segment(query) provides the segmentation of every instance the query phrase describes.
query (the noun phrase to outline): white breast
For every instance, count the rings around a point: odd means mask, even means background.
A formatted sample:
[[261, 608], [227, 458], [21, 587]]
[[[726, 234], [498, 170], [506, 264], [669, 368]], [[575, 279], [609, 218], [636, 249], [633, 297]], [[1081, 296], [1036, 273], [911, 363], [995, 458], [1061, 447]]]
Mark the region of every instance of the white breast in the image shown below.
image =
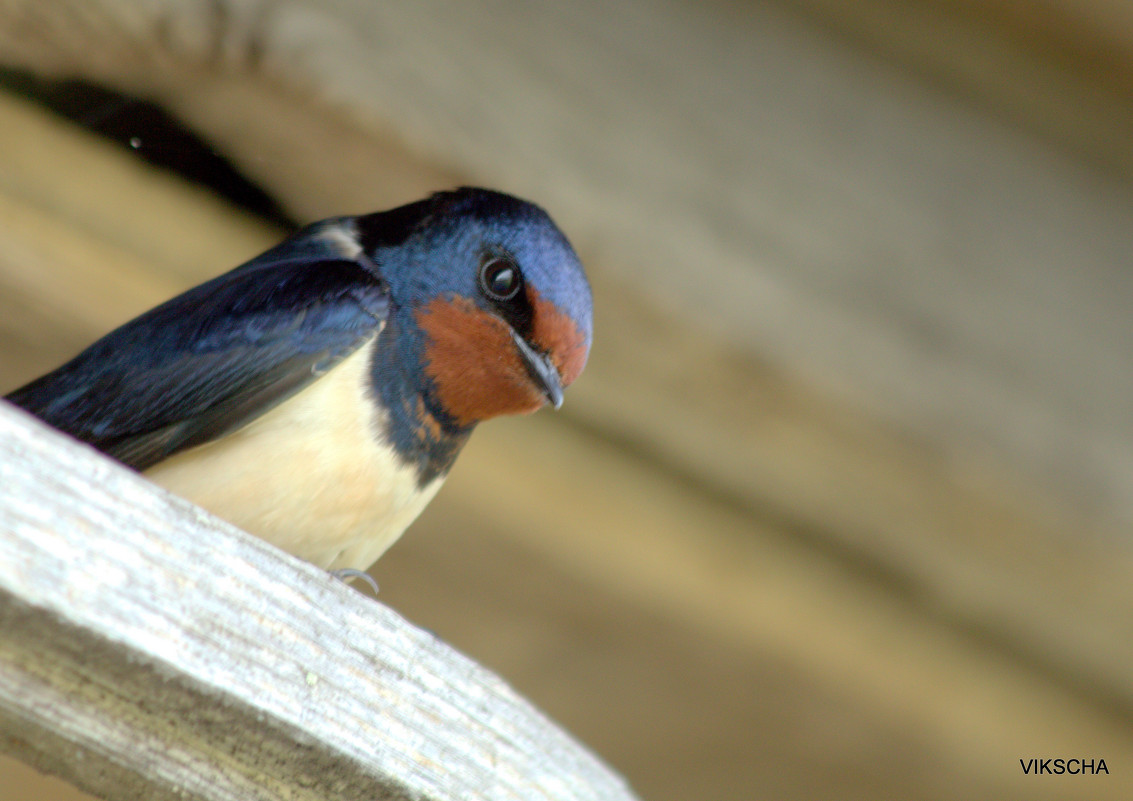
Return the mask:
[[242, 528], [299, 557], [328, 569], [369, 567], [396, 540], [436, 493], [444, 478], [439, 478], [418, 490], [415, 470], [401, 462], [392, 448], [379, 439], [385, 423], [367, 391], [373, 340], [299, 393], [241, 429], [217, 441], [193, 448], [154, 466], [146, 472], [148, 478]]

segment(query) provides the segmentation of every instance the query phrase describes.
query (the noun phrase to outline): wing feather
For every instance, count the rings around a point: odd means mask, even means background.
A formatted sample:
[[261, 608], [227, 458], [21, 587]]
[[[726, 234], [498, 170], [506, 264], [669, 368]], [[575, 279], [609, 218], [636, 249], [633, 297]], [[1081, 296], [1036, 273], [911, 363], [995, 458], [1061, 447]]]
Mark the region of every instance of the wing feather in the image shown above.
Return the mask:
[[287, 247], [287, 243], [250, 262], [168, 301], [108, 334], [63, 366], [8, 395], [7, 399], [54, 426], [140, 471], [182, 450], [215, 439], [251, 421], [310, 383], [381, 331], [388, 312], [389, 298], [385, 284], [371, 269], [352, 260], [315, 255], [310, 245]]

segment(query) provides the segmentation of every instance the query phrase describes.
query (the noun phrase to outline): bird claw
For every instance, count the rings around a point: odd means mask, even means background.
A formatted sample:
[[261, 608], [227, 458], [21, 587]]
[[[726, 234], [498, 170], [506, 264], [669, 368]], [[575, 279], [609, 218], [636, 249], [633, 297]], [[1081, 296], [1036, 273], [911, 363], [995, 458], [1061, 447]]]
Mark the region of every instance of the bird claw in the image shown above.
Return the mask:
[[328, 571], [331, 575], [347, 584], [353, 579], [360, 579], [366, 582], [372, 589], [376, 596], [379, 592], [379, 586], [375, 579], [369, 574], [363, 571], [352, 568], [344, 568]]

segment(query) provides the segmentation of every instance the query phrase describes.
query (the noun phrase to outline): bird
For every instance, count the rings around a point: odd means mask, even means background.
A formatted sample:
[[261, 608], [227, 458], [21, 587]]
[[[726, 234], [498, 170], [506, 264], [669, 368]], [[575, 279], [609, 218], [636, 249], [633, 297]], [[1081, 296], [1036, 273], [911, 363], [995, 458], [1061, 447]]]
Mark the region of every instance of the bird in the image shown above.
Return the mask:
[[390, 210], [313, 222], [268, 251], [151, 309], [100, 338], [64, 365], [5, 396], [8, 401], [231, 523], [310, 563], [345, 575], [367, 569], [385, 552], [434, 497], [476, 425], [493, 417], [561, 407], [564, 390], [583, 372], [592, 342], [592, 294], [582, 264], [567, 238], [541, 207], [499, 191], [462, 186]]

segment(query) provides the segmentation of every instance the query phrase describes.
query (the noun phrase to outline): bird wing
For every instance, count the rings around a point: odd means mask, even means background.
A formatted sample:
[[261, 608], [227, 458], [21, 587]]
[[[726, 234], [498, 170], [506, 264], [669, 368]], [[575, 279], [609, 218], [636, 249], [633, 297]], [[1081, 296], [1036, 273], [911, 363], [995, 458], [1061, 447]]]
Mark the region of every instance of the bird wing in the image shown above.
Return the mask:
[[291, 240], [244, 265], [168, 301], [108, 334], [63, 366], [10, 394], [7, 399], [58, 429], [141, 471], [177, 452], [217, 438], [248, 423], [303, 388], [380, 332], [389, 310], [388, 288], [372, 267], [321, 251], [308, 239]]

